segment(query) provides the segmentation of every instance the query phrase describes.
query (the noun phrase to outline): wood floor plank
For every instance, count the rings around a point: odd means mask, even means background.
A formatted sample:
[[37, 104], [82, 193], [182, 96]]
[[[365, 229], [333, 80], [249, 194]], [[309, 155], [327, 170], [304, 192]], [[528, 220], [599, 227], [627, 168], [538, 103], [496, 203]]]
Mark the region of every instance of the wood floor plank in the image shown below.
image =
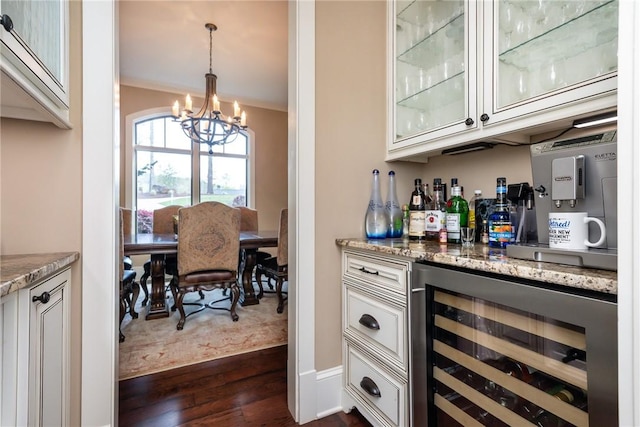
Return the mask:
[[[286, 345], [175, 369], [119, 382], [119, 425], [140, 427], [209, 426], [223, 427], [258, 426], [297, 426], [287, 407], [286, 377], [287, 349]], [[367, 427], [371, 425], [355, 410], [351, 414], [338, 413], [304, 425], [312, 427]]]

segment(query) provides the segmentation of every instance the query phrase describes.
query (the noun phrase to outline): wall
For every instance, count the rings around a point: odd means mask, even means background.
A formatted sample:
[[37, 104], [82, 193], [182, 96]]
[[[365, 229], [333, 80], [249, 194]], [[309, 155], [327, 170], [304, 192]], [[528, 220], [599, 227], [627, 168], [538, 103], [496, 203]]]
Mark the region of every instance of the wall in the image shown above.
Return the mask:
[[[255, 194], [256, 200], [255, 207], [259, 212], [259, 223], [261, 228], [268, 229], [276, 229], [278, 225], [280, 209], [287, 206], [287, 113], [245, 105], [241, 106], [247, 113], [249, 128], [255, 132]], [[128, 152], [124, 148], [126, 144], [126, 116], [130, 114], [145, 110], [163, 107], [170, 108], [176, 99], [183, 101], [185, 94], [164, 92], [122, 85], [120, 89], [120, 100], [121, 120], [120, 127], [122, 148], [121, 153], [121, 165], [125, 165], [125, 156]], [[123, 167], [121, 169], [120, 183], [121, 201], [124, 205], [125, 180]], [[232, 111], [231, 104], [222, 102], [221, 107], [223, 111]], [[194, 105], [200, 105], [201, 100], [194, 96]]]
[[[81, 2], [72, 2], [70, 4], [70, 119], [74, 129], [64, 130], [47, 123], [10, 119], [0, 119], [0, 193], [1, 197], [0, 218], [0, 254], [9, 254], [81, 251], [82, 219], [82, 140], [81, 11]], [[80, 425], [81, 325], [81, 303], [82, 287], [80, 271], [82, 259], [72, 267], [72, 281], [70, 297], [71, 395], [71, 414], [70, 425]]]
[[335, 244], [335, 239], [341, 237], [364, 237], [364, 215], [371, 191], [371, 170], [378, 167], [383, 177], [382, 191], [385, 198], [388, 185], [386, 175], [389, 170], [395, 170], [397, 177], [397, 190], [400, 203], [406, 203], [413, 188], [413, 180], [418, 177], [431, 184], [434, 177], [442, 177], [447, 183], [454, 175], [464, 187], [467, 197], [476, 189], [482, 189], [485, 195], [495, 194], [495, 178], [499, 175], [506, 176], [509, 182], [531, 181], [528, 147], [514, 147], [498, 146], [491, 150], [454, 156], [441, 156], [432, 158], [425, 164], [402, 162], [384, 163], [386, 144], [386, 32], [371, 29], [386, 29], [386, 2], [372, 1], [339, 1], [321, 0], [316, 3], [316, 275], [316, 329], [316, 370], [322, 371], [342, 364], [341, 347], [341, 315], [340, 250]]

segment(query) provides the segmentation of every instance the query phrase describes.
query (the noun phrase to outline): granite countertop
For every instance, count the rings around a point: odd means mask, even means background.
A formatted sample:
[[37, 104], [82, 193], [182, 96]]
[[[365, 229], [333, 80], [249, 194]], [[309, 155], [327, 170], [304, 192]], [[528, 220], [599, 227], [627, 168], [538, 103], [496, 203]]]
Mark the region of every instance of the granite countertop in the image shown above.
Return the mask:
[[0, 298], [17, 290], [31, 286], [40, 280], [52, 275], [71, 264], [79, 259], [79, 252], [62, 252], [58, 253], [27, 254], [13, 255], [0, 255]]
[[441, 245], [437, 242], [427, 241], [420, 243], [398, 239], [369, 240], [361, 238], [336, 239], [336, 244], [343, 247], [362, 249], [437, 263], [526, 279], [617, 295], [617, 272], [613, 271], [585, 268], [546, 262], [537, 262], [507, 257], [505, 249], [490, 248], [486, 245], [477, 243], [471, 248], [464, 248], [455, 244]]

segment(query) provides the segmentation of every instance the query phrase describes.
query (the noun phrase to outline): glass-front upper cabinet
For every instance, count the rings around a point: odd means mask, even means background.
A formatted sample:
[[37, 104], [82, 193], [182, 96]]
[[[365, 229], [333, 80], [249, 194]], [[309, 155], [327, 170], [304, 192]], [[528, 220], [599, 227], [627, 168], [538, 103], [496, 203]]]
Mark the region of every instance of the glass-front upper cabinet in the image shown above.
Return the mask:
[[445, 149], [466, 146], [475, 142], [484, 141], [512, 144], [528, 144], [531, 134], [563, 129], [570, 119], [614, 110], [616, 106], [618, 34], [618, 0], [397, 0], [389, 2], [389, 29], [388, 38], [389, 132], [387, 160], [411, 159], [420, 161], [429, 156], [441, 154]]
[[0, 28], [0, 63], [2, 91], [1, 99], [2, 117], [7, 117], [30, 120], [49, 121], [62, 128], [70, 128], [69, 117], [69, 0], [0, 0], [0, 12], [3, 16], [3, 24]]
[[573, 0], [569, 1], [549, 0], [524, 1], [520, 0], [500, 0], [485, 4], [485, 27], [487, 31], [484, 48], [493, 55], [485, 57], [485, 80], [484, 113], [493, 112], [486, 124], [519, 116], [554, 105], [560, 105], [596, 94], [615, 91], [617, 86], [618, 16], [618, 0]]
[[[475, 16], [474, 4], [462, 0], [444, 1], [413, 0], [389, 2], [390, 29], [393, 29], [389, 35], [392, 63], [390, 69], [393, 103], [389, 126], [392, 130], [390, 149], [410, 145], [430, 134], [429, 138], [472, 127], [474, 123], [466, 120], [475, 115], [475, 72], [476, 50], [469, 48], [469, 16]], [[470, 77], [470, 66], [474, 71]]]

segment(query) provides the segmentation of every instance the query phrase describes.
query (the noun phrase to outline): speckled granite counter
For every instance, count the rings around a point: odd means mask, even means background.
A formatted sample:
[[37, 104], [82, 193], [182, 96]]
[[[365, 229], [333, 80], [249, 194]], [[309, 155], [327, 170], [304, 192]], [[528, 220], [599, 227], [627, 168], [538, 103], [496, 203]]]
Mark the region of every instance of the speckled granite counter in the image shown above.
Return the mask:
[[54, 274], [79, 259], [79, 252], [64, 252], [62, 253], [26, 254], [22, 255], [0, 255], [0, 297], [23, 288], [29, 287], [38, 281]]
[[552, 263], [530, 261], [506, 257], [506, 250], [490, 248], [486, 245], [478, 244], [471, 248], [463, 248], [457, 244], [441, 245], [437, 242], [428, 241], [423, 243], [406, 242], [400, 239], [369, 240], [360, 238], [336, 239], [336, 244], [343, 247], [362, 249], [437, 263], [526, 279], [612, 294], [617, 294], [617, 272], [611, 271], [577, 267]]

